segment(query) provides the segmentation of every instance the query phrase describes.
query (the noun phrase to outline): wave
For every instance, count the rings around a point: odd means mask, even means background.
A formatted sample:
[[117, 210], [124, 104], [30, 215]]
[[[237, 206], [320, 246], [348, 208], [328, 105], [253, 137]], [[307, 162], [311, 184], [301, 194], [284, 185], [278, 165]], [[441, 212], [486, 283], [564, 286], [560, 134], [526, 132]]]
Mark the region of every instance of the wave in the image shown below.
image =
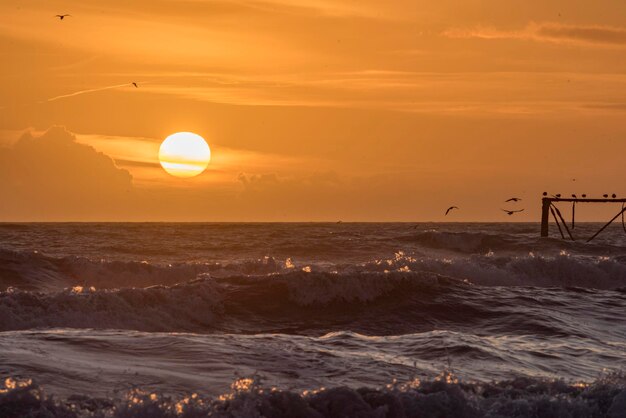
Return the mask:
[[519, 238], [502, 234], [492, 234], [481, 232], [452, 232], [444, 231], [428, 230], [411, 235], [399, 237], [401, 240], [419, 243], [421, 245], [430, 248], [452, 250], [468, 253], [482, 252], [486, 252], [490, 250], [499, 250], [519, 248], [521, 242]]
[[[624, 253], [624, 245], [621, 230], [616, 234], [611, 234], [611, 239], [589, 243], [582, 240], [575, 241], [563, 240], [555, 238], [542, 238], [537, 236], [536, 226], [531, 232], [517, 229], [515, 234], [508, 234], [500, 231], [492, 233], [480, 231], [451, 231], [427, 230], [397, 237], [399, 241], [415, 243], [426, 248], [451, 251], [468, 254], [479, 254], [492, 251], [497, 252], [530, 252], [564, 250], [571, 252], [579, 252], [583, 254], [610, 255], [619, 255]], [[578, 236], [591, 236], [599, 227], [586, 225]], [[617, 235], [617, 240], [613, 235]]]
[[[342, 309], [351, 304], [358, 310], [362, 306], [387, 296], [407, 294], [419, 296], [421, 291], [428, 295], [441, 286], [449, 289], [456, 281], [431, 274], [399, 273], [357, 273], [346, 277], [330, 273], [310, 273], [298, 271], [284, 274], [268, 276], [236, 276], [225, 279], [215, 279], [205, 274], [199, 278], [186, 283], [169, 286], [160, 285], [141, 288], [99, 289], [78, 286], [55, 292], [36, 292], [12, 288], [0, 293], [0, 331], [49, 327], [134, 329], [148, 331], [204, 331], [232, 326], [240, 330], [244, 325], [232, 325], [233, 321], [242, 321], [252, 326], [261, 321], [267, 326], [271, 324], [307, 322], [310, 318], [310, 309], [338, 307]], [[318, 318], [330, 315], [333, 310], [329, 309]]]
[[522, 256], [499, 256], [492, 252], [481, 255], [472, 255], [468, 257], [413, 257], [400, 252], [396, 254], [394, 258], [378, 260], [363, 265], [364, 269], [370, 271], [427, 271], [471, 281], [476, 284], [494, 286], [504, 286], [579, 287], [601, 289], [617, 289], [626, 286], [626, 259], [622, 256], [613, 257], [603, 256], [584, 256], [574, 255], [562, 250], [558, 255], [550, 256], [539, 255], [531, 252]]
[[580, 287], [602, 289], [617, 289], [626, 287], [626, 257], [622, 254], [611, 256], [581, 255], [564, 250], [552, 255], [531, 252], [514, 254], [490, 251], [480, 254], [460, 255], [408, 255], [400, 251], [393, 257], [362, 263], [329, 264], [325, 263], [303, 265], [288, 258], [282, 260], [269, 256], [258, 259], [233, 261], [229, 263], [180, 263], [162, 264], [143, 261], [123, 261], [93, 260], [82, 257], [53, 257], [36, 252], [22, 252], [0, 249], [0, 289], [13, 287], [25, 290], [52, 292], [75, 286], [109, 289], [163, 285], [169, 286], [190, 281], [207, 274], [215, 278], [268, 275], [283, 275], [303, 270], [317, 272], [335, 272], [349, 280], [352, 274], [376, 272], [401, 272], [434, 273], [472, 282], [479, 285], [504, 286]]
[[526, 417], [587, 416], [616, 418], [623, 417], [626, 409], [626, 377], [620, 373], [606, 375], [590, 384], [531, 378], [516, 378], [506, 381], [489, 383], [475, 382], [460, 382], [451, 372], [444, 372], [436, 379], [425, 381], [415, 380], [404, 383], [393, 382], [382, 388], [364, 387], [357, 389], [347, 387], [317, 388], [300, 392], [263, 387], [261, 377], [240, 378], [233, 382], [230, 392], [216, 398], [206, 397], [195, 393], [180, 397], [134, 389], [119, 397], [93, 398], [79, 393], [63, 399], [57, 399], [47, 395], [42, 387], [31, 380], [7, 378], [0, 392], [0, 415], [7, 417], [41, 416], [70, 418], [89, 417], [131, 417], [171, 418], [180, 416], [189, 417], [301, 417], [305, 418], [340, 417], [438, 417], [445, 416], [468, 417]]
[[131, 329], [143, 331], [170, 331], [256, 333], [260, 332], [315, 333], [347, 329], [370, 335], [389, 335], [428, 331], [444, 326], [459, 330], [477, 327], [488, 332], [529, 332], [548, 335], [587, 335], [595, 331], [575, 326], [583, 321], [600, 329], [612, 329], [626, 306], [626, 295], [621, 292], [586, 289], [582, 300], [578, 289], [547, 288], [485, 287], [433, 273], [403, 271], [338, 273], [293, 271], [287, 273], [257, 276], [242, 275], [223, 278], [213, 278], [205, 274], [193, 281], [172, 286], [161, 285], [144, 288], [102, 289], [76, 287], [54, 292], [38, 292], [13, 289], [0, 293], [0, 331], [58, 327], [112, 329]]
[[279, 261], [270, 256], [255, 260], [246, 260], [229, 264], [213, 263], [175, 263], [161, 264], [142, 261], [123, 261], [93, 260], [83, 257], [52, 257], [36, 251], [29, 252], [0, 249], [0, 288], [13, 287], [29, 290], [58, 290], [70, 286], [96, 287], [102, 289], [108, 289], [124, 287], [144, 287], [154, 285], [171, 285], [192, 280], [205, 272], [213, 275], [254, 274], [268, 274], [290, 269], [289, 260]]
[[93, 288], [76, 287], [57, 292], [43, 293], [10, 289], [6, 292], [0, 293], [0, 330], [4, 331], [9, 330], [64, 326], [72, 328], [97, 328], [101, 329], [114, 328], [158, 331], [162, 330], [177, 331], [204, 329], [209, 329], [215, 320], [215, 312], [219, 307], [219, 295], [215, 290], [214, 284], [211, 280], [169, 287], [157, 286], [143, 289], [133, 288], [110, 290], [97, 290]]

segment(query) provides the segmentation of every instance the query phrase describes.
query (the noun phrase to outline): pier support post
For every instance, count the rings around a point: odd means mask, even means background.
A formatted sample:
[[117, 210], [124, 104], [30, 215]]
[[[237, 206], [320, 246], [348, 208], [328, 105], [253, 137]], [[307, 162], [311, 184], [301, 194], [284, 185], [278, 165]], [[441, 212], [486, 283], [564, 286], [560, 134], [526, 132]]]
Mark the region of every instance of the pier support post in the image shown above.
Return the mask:
[[545, 196], [542, 200], [542, 208], [541, 231], [541, 237], [548, 237], [549, 233], [549, 213], [551, 202], [550, 198], [545, 198]]

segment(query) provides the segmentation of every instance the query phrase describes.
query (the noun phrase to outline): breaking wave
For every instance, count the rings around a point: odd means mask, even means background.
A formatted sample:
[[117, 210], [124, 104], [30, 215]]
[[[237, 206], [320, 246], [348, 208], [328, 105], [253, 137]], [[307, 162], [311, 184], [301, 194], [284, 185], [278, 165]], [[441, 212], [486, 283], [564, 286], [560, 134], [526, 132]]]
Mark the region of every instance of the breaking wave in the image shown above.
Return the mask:
[[505, 286], [578, 287], [602, 289], [618, 289], [626, 286], [626, 258], [622, 256], [613, 257], [603, 256], [588, 256], [572, 255], [562, 250], [558, 255], [552, 256], [538, 255], [532, 252], [523, 256], [497, 255], [492, 252], [481, 255], [473, 255], [466, 257], [412, 257], [400, 252], [394, 258], [379, 260], [364, 265], [365, 269], [372, 271], [391, 271], [395, 270], [414, 271], [428, 271], [470, 281], [476, 284], [494, 286]]
[[393, 382], [382, 388], [359, 388], [339, 387], [315, 389], [299, 392], [264, 387], [259, 376], [237, 379], [231, 386], [230, 392], [216, 398], [203, 396], [195, 393], [180, 397], [135, 389], [117, 397], [97, 398], [76, 394], [63, 399], [57, 399], [47, 395], [42, 387], [30, 380], [7, 378], [0, 390], [0, 415], [7, 418], [33, 416], [74, 418], [85, 417], [137, 417], [163, 418], [184, 417], [300, 417], [304, 418], [343, 417], [472, 417], [608, 417], [612, 418], [623, 417], [626, 410], [626, 379], [623, 374], [616, 373], [605, 376], [590, 384], [531, 378], [519, 378], [495, 383], [461, 382], [449, 372], [444, 372], [438, 378], [427, 381], [416, 380], [405, 383]]
[[533, 287], [498, 287], [480, 286], [434, 273], [405, 271], [340, 273], [294, 271], [280, 274], [215, 278], [206, 275], [186, 283], [170, 286], [161, 285], [141, 288], [102, 289], [75, 287], [53, 292], [26, 291], [12, 288], [0, 293], [0, 331], [55, 327], [205, 332], [219, 331], [239, 333], [275, 332], [302, 333], [334, 331], [348, 329], [370, 335], [388, 335], [427, 331], [450, 326], [460, 329], [476, 327], [491, 332], [523, 331], [551, 335], [578, 335], [575, 318], [563, 324], [555, 313], [570, 317], [578, 315], [587, 322], [597, 319], [603, 329], [614, 325], [606, 324], [606, 312], [626, 308], [626, 292], [585, 289], [585, 300], [579, 300], [580, 288], [548, 288], [540, 291]]
[[579, 255], [563, 250], [554, 255], [544, 255], [532, 252], [514, 255], [489, 251], [482, 254], [447, 256], [413, 256], [398, 252], [394, 257], [362, 263], [333, 265], [328, 263], [304, 265], [296, 262], [289, 258], [282, 260], [269, 256], [258, 259], [234, 261], [230, 263], [182, 263], [162, 264], [143, 261], [124, 261], [92, 260], [82, 257], [52, 257], [36, 252], [24, 252], [0, 250], [0, 289], [11, 287], [27, 290], [51, 292], [74, 286], [93, 287], [100, 289], [114, 289], [126, 287], [145, 287], [157, 285], [171, 286], [178, 283], [187, 282], [206, 275], [216, 278], [288, 274], [299, 271], [340, 274], [348, 280], [354, 274], [377, 272], [399, 272], [436, 273], [481, 285], [504, 286], [580, 287], [602, 289], [617, 289], [626, 287], [626, 258], [623, 254], [612, 256]]
[[[265, 326], [292, 321], [308, 322], [312, 310], [327, 307], [343, 309], [347, 306], [354, 306], [347, 314], [357, 314], [361, 307], [379, 300], [394, 296], [396, 302], [405, 295], [420, 298], [464, 283], [431, 274], [399, 273], [356, 273], [345, 277], [337, 274], [296, 272], [266, 276], [236, 276], [223, 279], [214, 279], [207, 275], [189, 282], [172, 286], [157, 285], [143, 288], [100, 289], [78, 286], [53, 292], [28, 291], [12, 288], [0, 293], [0, 331], [47, 327], [93, 328], [105, 329], [112, 328], [152, 331], [204, 331], [216, 329], [228, 329], [232, 321], [241, 320], [254, 327], [260, 321], [265, 322]], [[329, 316], [333, 309], [318, 315], [318, 319]]]

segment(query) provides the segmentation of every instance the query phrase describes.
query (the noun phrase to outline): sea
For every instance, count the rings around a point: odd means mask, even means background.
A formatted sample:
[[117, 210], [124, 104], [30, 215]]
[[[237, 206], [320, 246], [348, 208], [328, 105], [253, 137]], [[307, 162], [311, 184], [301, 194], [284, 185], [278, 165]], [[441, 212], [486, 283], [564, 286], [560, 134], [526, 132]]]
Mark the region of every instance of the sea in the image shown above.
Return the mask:
[[580, 223], [572, 231], [577, 240], [562, 240], [555, 229], [548, 238], [540, 238], [537, 223], [343, 223], [0, 223], [0, 417], [584, 417], [626, 417], [626, 233], [621, 224], [612, 225], [590, 243], [585, 242], [602, 224]]

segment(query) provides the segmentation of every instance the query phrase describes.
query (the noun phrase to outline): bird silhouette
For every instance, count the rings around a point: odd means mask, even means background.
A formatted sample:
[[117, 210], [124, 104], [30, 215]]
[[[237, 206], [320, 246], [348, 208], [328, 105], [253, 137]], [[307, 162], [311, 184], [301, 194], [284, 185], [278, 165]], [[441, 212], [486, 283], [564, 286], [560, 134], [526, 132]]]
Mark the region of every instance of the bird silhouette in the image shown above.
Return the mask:
[[65, 14], [61, 15], [56, 15], [54, 16], [60, 19], [58, 20], [62, 20], [66, 17], [70, 17], [72, 16], [68, 14]]
[[459, 208], [455, 206], [452, 206], [448, 208], [445, 213], [445, 216], [447, 216], [450, 211], [454, 209], [457, 209], [458, 211]]
[[612, 197], [614, 200], [617, 196], [614, 192], [611, 197]]
[[603, 194], [604, 199], [605, 198], [608, 198], [610, 196], [607, 194]]
[[555, 195], [552, 196], [556, 198], [561, 198], [561, 194], [557, 194]]
[[549, 194], [547, 192], [543, 192], [542, 194], [543, 196], [547, 196]]
[[507, 202], [517, 202], [522, 200], [522, 199], [517, 197], [514, 197], [510, 198], [504, 201]]
[[582, 194], [582, 198], [586, 198], [587, 195], [586, 194]]
[[136, 88], [138, 88], [138, 84], [135, 82], [130, 83]]
[[577, 198], [576, 194], [572, 194], [571, 197], [575, 199]]
[[513, 213], [518, 213], [524, 211], [524, 209], [516, 210], [512, 210], [500, 209], [505, 212], [509, 215], [509, 216], [515, 214]]

